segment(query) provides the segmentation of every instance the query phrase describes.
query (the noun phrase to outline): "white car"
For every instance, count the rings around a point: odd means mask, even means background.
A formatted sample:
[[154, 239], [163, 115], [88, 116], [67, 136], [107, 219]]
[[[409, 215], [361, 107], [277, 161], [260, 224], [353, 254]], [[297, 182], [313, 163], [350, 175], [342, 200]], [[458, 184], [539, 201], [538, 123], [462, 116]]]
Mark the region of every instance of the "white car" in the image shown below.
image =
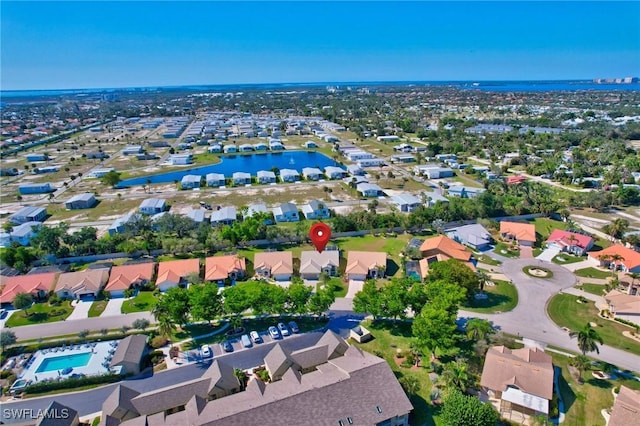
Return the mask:
[[278, 328], [283, 336], [289, 336], [290, 334], [290, 332], [286, 325], [283, 323], [278, 323]]
[[211, 348], [207, 345], [202, 345], [201, 347], [201, 351], [202, 357], [207, 358], [212, 357], [212, 353]]
[[258, 332], [254, 330], [250, 332], [250, 336], [251, 338], [254, 343], [262, 343], [262, 339]]

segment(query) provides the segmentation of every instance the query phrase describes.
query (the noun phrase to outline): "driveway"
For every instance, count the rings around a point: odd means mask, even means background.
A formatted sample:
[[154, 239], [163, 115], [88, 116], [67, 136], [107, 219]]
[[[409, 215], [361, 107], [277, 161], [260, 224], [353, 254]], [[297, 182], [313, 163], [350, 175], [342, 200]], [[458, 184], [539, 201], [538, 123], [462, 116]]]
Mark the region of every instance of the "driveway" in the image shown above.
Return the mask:
[[551, 262], [554, 257], [558, 254], [560, 253], [560, 249], [556, 247], [550, 247], [546, 249], [536, 257], [536, 259], [545, 261], [550, 262]]
[[100, 316], [101, 317], [114, 316], [121, 315], [121, 309], [122, 305], [127, 298], [114, 298], [109, 300], [105, 309]]
[[71, 314], [67, 319], [68, 320], [84, 319], [88, 317], [89, 310], [94, 300], [88, 300], [86, 301], [82, 300], [77, 301], [72, 301], [72, 306], [76, 306]]
[[521, 244], [520, 249], [520, 258], [523, 259], [529, 259], [533, 258], [533, 252], [532, 247], [528, 246], [522, 246]]
[[349, 280], [349, 286], [348, 291], [345, 297], [345, 298], [349, 299], [353, 299], [356, 293], [362, 290], [364, 283], [364, 281], [356, 280]]
[[0, 319], [0, 329], [4, 329], [5, 328], [5, 324], [9, 317], [16, 312], [18, 311], [16, 310], [7, 310]]

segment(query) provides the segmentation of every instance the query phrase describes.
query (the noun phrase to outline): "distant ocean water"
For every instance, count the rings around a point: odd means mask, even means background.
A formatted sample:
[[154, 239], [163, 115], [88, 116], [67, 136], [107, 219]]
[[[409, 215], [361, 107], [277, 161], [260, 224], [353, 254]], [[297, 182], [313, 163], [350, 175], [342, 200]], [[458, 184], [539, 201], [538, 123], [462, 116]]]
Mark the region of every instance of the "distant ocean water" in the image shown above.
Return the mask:
[[640, 83], [624, 84], [598, 84], [588, 80], [562, 80], [560, 81], [440, 81], [435, 82], [427, 81], [370, 82], [333, 82], [299, 83], [240, 84], [208, 85], [163, 86], [151, 87], [107, 88], [46, 90], [16, 90], [0, 91], [0, 98], [15, 98], [69, 95], [86, 95], [104, 93], [174, 91], [178, 90], [199, 91], [229, 91], [298, 89], [307, 87], [314, 88], [327, 86], [344, 87], [406, 86], [447, 87], [462, 89], [503, 92], [534, 92], [557, 91], [581, 91], [585, 90], [602, 91], [640, 91]]

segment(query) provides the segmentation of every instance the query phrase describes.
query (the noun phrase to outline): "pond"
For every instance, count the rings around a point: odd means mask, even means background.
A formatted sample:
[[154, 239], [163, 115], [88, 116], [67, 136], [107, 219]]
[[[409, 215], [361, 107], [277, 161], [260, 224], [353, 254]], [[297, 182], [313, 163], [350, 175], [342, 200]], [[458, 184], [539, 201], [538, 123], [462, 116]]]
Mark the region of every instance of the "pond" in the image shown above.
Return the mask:
[[209, 173], [223, 173], [228, 179], [235, 172], [247, 172], [254, 176], [261, 170], [269, 170], [275, 167], [279, 169], [294, 169], [300, 172], [306, 167], [316, 167], [322, 169], [327, 166], [340, 166], [336, 161], [321, 153], [309, 151], [288, 151], [279, 153], [259, 153], [248, 155], [222, 155], [220, 163], [212, 165], [197, 167], [189, 167], [164, 173], [123, 180], [118, 186], [123, 187], [146, 184], [148, 180], [152, 183], [172, 183], [180, 180], [186, 175], [199, 175], [204, 176]]

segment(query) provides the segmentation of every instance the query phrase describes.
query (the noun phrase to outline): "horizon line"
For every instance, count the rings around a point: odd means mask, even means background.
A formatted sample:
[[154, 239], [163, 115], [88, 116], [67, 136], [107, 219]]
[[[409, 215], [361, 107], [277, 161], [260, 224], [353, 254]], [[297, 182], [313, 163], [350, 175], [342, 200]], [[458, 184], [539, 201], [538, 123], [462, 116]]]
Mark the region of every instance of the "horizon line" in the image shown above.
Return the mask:
[[[11, 89], [0, 89], [0, 93], [23, 92], [54, 91], [120, 90], [143, 89], [180, 88], [199, 87], [230, 86], [256, 86], [279, 85], [294, 85], [298, 86], [311, 85], [356, 85], [391, 84], [432, 83], [491, 83], [504, 82], [508, 83], [521, 82], [537, 82], [541, 83], [564, 82], [592, 82], [597, 79], [624, 78], [631, 78], [636, 79], [639, 77], [631, 76], [623, 77], [609, 77], [544, 79], [506, 79], [484, 80], [465, 79], [463, 80], [388, 80], [336, 81], [316, 81], [294, 82], [231, 83], [177, 84], [168, 84], [141, 86], [94, 87], [66, 88], [33, 88]], [[605, 84], [622, 84], [620, 83], [602, 83]]]

